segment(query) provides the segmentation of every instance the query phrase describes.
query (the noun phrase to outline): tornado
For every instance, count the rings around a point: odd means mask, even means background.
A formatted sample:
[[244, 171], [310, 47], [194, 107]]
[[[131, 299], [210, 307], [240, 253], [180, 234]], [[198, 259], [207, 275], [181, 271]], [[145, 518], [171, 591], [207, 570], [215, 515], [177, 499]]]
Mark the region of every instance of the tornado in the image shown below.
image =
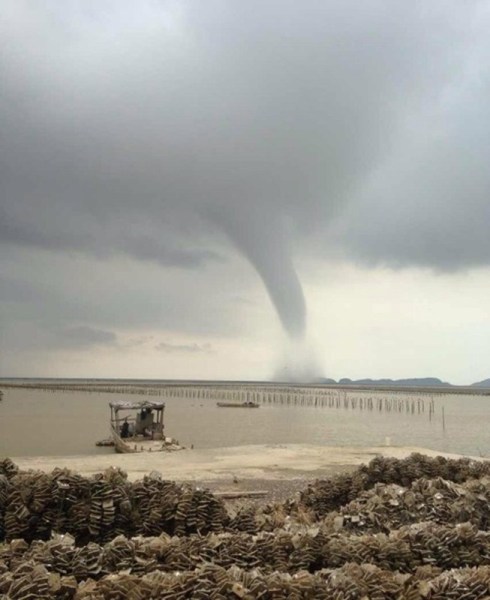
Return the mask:
[[258, 273], [262, 280], [284, 329], [292, 340], [302, 340], [305, 334], [306, 324], [306, 305], [302, 287], [292, 261], [291, 253], [290, 240], [286, 233], [285, 220], [281, 215], [275, 215], [268, 211], [249, 211], [242, 209], [232, 214], [224, 209], [220, 214], [214, 213], [214, 219], [225, 232], [237, 249], [245, 256]]

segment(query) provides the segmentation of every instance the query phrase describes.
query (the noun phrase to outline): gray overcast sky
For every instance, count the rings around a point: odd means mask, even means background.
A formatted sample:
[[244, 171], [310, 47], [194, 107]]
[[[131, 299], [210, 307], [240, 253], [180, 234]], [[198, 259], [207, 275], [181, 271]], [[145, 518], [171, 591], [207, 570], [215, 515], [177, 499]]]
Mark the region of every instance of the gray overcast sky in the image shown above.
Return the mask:
[[49, 1], [4, 0], [0, 12], [1, 76], [0, 99], [0, 375], [268, 378], [281, 363], [335, 377], [399, 377], [435, 375], [461, 384], [490, 377], [490, 312], [487, 308], [490, 289], [490, 40], [490, 3], [482, 1], [246, 1]]

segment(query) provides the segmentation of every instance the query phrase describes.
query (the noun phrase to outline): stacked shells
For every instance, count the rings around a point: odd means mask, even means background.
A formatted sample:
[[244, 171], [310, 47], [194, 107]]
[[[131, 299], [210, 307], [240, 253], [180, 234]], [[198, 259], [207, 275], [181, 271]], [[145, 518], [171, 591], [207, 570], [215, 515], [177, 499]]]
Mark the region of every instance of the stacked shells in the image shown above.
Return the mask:
[[125, 473], [115, 468], [87, 479], [67, 470], [56, 469], [50, 474], [32, 471], [21, 473], [14, 469], [7, 470], [0, 461], [0, 539], [46, 540], [55, 532], [71, 534], [79, 544], [95, 541], [103, 542], [108, 541], [121, 534], [130, 535], [140, 534], [153, 535], [163, 532], [180, 535], [201, 532], [217, 531], [225, 525], [228, 518], [223, 502], [205, 490], [199, 490], [162, 480], [156, 473], [132, 484], [127, 481]]
[[408, 486], [413, 482], [421, 478], [432, 479], [439, 477], [452, 482], [461, 483], [470, 479], [479, 479], [485, 476], [490, 476], [490, 462], [485, 461], [473, 461], [466, 458], [456, 459], [447, 459], [443, 457], [432, 458], [416, 453], [403, 460], [379, 457], [372, 460], [368, 465], [359, 467], [353, 474], [344, 474], [317, 482], [307, 487], [301, 495], [300, 504], [314, 511], [317, 516], [324, 515], [357, 498], [361, 492], [372, 488], [376, 483], [397, 484], [403, 486]]
[[369, 564], [360, 565], [348, 564], [334, 570], [320, 570], [314, 573], [299, 571], [293, 574], [276, 572], [266, 574], [259, 569], [247, 571], [234, 566], [227, 569], [209, 564], [196, 570], [170, 573], [158, 570], [142, 575], [133, 574], [123, 571], [116, 575], [108, 575], [97, 580], [89, 578], [79, 582], [72, 576], [55, 576], [44, 566], [26, 563], [7, 577], [0, 575], [0, 591], [8, 589], [0, 598], [16, 600], [38, 599], [87, 600], [117, 599], [142, 600], [147, 598], [213, 600], [239, 599], [288, 600], [304, 599], [335, 600], [408, 600], [487, 599], [490, 592], [490, 566], [446, 571], [440, 574], [431, 567], [419, 569], [411, 575], [384, 570]]
[[437, 569], [437, 575], [446, 569], [485, 565], [490, 557], [490, 533], [481, 531], [469, 524], [452, 527], [423, 523], [408, 526], [385, 534], [359, 536], [346, 533], [331, 534], [324, 528], [309, 528], [293, 534], [283, 530], [275, 533], [261, 533], [257, 535], [220, 533], [204, 536], [194, 535], [181, 537], [164, 534], [157, 537], [118, 537], [104, 545], [93, 543], [78, 547], [71, 536], [55, 536], [52, 540], [27, 543], [22, 540], [14, 540], [0, 548], [0, 559], [7, 570], [14, 571], [24, 563], [39, 564], [60, 575], [72, 574], [79, 580], [89, 577], [98, 578], [124, 570], [135, 574], [149, 573], [157, 569], [165, 572], [190, 571], [204, 567], [210, 563], [225, 569], [235, 566], [245, 570], [260, 568], [263, 573], [281, 572], [292, 573], [304, 570], [314, 572], [323, 569], [336, 569], [347, 563], [371, 564], [385, 570], [413, 573], [417, 568], [429, 565]]
[[226, 506], [209, 492], [165, 481], [155, 474], [130, 484], [122, 470], [112, 469], [88, 479], [62, 469], [48, 475], [37, 472], [21, 473], [9, 459], [0, 462], [0, 532], [6, 541], [0, 547], [0, 600], [68, 599], [85, 600], [164, 598], [169, 600], [242, 598], [247, 599], [313, 598], [343, 600], [380, 599], [436, 600], [444, 598], [490, 599], [490, 489], [490, 463], [431, 459], [416, 454], [405, 460], [378, 459], [350, 474], [311, 484], [296, 500], [259, 507], [250, 504], [236, 510]]
[[373, 489], [360, 495], [360, 497], [344, 506], [337, 512], [332, 512], [324, 519], [332, 531], [340, 527], [361, 532], [371, 531], [376, 532], [382, 531], [387, 532], [406, 524], [424, 521], [447, 524], [469, 522], [481, 529], [486, 529], [490, 519], [490, 478], [469, 481], [464, 484], [457, 484], [438, 478], [433, 480], [419, 479], [407, 488], [396, 485], [377, 484]]

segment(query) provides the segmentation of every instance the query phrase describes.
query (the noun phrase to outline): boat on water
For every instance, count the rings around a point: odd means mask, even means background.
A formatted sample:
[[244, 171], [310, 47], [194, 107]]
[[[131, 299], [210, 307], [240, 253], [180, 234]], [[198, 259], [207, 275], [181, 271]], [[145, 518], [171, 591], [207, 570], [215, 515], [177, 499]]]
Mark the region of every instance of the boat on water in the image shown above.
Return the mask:
[[261, 406], [260, 405], [251, 401], [244, 401], [246, 402], [239, 403], [235, 403], [217, 402], [217, 406], [219, 407], [234, 408], [258, 408]]
[[164, 402], [149, 401], [145, 400], [133, 402], [121, 401], [113, 401], [109, 403], [111, 412], [110, 428], [115, 451], [119, 453], [167, 452], [185, 449], [175, 439], [165, 436], [163, 419], [165, 406]]

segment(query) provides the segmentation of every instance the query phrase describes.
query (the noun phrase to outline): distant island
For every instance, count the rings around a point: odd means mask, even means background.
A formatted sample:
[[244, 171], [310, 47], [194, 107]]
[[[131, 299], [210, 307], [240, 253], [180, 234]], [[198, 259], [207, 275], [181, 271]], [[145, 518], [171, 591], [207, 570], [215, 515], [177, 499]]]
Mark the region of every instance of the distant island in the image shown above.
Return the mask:
[[[389, 386], [412, 387], [459, 387], [447, 382], [445, 382], [435, 377], [424, 377], [426, 378], [389, 379], [372, 379], [368, 378], [364, 379], [352, 380], [349, 378], [343, 378], [338, 381], [330, 378], [319, 378], [317, 382], [329, 385], [343, 385], [350, 386], [354, 385], [371, 386]], [[479, 382], [464, 387], [490, 388], [490, 378]]]
[[490, 388], [490, 378], [489, 378], [482, 381], [475, 383], [472, 384], [472, 387], [485, 388]]

